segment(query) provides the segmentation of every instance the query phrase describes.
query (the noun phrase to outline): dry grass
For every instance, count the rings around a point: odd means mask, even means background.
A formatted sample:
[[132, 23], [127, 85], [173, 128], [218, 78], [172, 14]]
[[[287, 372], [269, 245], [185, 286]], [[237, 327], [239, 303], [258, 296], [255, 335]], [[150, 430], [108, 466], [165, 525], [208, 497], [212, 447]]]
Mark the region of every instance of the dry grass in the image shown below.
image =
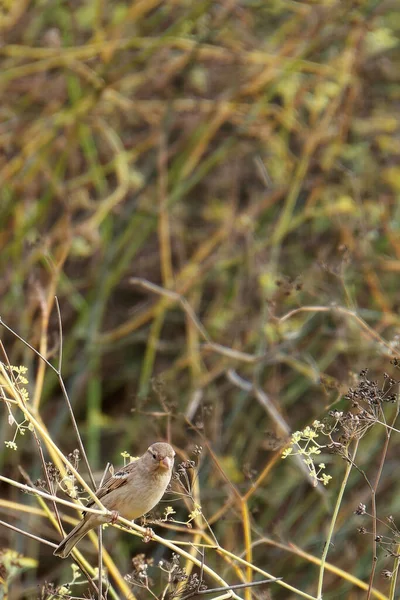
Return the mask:
[[[398, 273], [400, 269], [399, 208], [399, 13], [396, 2], [286, 1], [160, 2], [156, 0], [43, 2], [15, 0], [0, 7], [0, 224], [0, 314], [3, 322], [46, 357], [52, 369], [4, 326], [0, 335], [10, 364], [28, 367], [29, 416], [36, 432], [16, 437], [17, 452], [4, 446], [0, 453], [1, 477], [25, 483], [18, 466], [33, 480], [45, 478], [38, 442], [43, 446], [43, 459], [65, 470], [65, 458], [79, 446], [75, 432], [80, 431], [90, 467], [98, 480], [107, 461], [120, 464], [122, 451], [138, 454], [154, 439], [170, 439], [186, 461], [196, 445], [204, 446], [193, 497], [176, 503], [176, 519], [184, 522], [197, 501], [223, 551], [206, 550], [204, 564], [229, 585], [274, 575], [283, 582], [235, 591], [240, 597], [291, 600], [301, 592], [317, 598], [326, 538], [334, 525], [323, 581], [323, 600], [367, 598], [373, 582], [378, 598], [396, 598], [396, 576], [386, 580], [380, 573], [398, 571], [397, 551], [375, 537], [387, 535], [398, 544], [398, 534], [379, 523], [391, 515], [399, 524], [398, 433], [376, 422], [361, 440], [351, 439], [347, 457], [323, 454], [332, 480], [326, 488], [312, 486], [301, 462], [279, 459], [291, 432], [302, 429], [331, 411], [355, 411], [344, 397], [362, 369], [369, 368], [368, 380], [387, 386], [384, 372], [396, 379], [397, 368], [389, 361], [399, 356]], [[199, 515], [193, 528], [168, 522], [154, 529], [167, 543], [154, 544], [107, 528], [103, 556], [113, 585], [108, 597], [126, 598], [132, 556], [144, 552], [155, 559], [172, 560], [168, 544], [183, 542], [216, 544], [204, 519]], [[0, 545], [22, 553], [29, 568], [10, 585], [10, 599], [35, 599], [46, 581], [58, 585], [71, 579], [71, 571], [43, 543], [0, 529]], [[55, 503], [25, 495], [4, 482], [0, 497], [1, 520], [52, 542], [58, 541]], [[12, 440], [16, 429], [4, 404], [1, 441]], [[87, 541], [79, 565], [89, 575], [97, 560]], [[55, 295], [59, 301], [64, 334], [62, 368], [59, 373], [60, 337]], [[397, 404], [388, 404], [375, 418], [393, 423]], [[179, 567], [198, 575], [200, 569], [182, 557]], [[163, 588], [155, 568], [153, 592], [160, 598]], [[372, 517], [353, 515], [361, 502]], [[78, 473], [91, 484], [82, 460]], [[65, 382], [71, 409], [59, 387]], [[86, 593], [83, 586], [71, 588], [78, 597]], [[150, 593], [133, 588], [139, 599]], [[219, 587], [207, 574], [208, 587]], [[355, 465], [348, 461], [357, 446]], [[24, 419], [14, 404], [18, 423]], [[9, 399], [11, 384], [2, 389]]]

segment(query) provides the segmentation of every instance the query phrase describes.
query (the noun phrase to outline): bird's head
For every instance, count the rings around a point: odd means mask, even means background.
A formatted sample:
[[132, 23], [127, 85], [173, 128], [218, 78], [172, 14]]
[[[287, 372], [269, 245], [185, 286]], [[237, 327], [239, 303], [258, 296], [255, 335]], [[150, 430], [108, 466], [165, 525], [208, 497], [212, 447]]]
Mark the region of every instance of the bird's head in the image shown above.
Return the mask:
[[147, 450], [144, 456], [145, 460], [149, 467], [153, 471], [157, 471], [162, 472], [167, 471], [171, 472], [173, 467], [174, 462], [175, 452], [171, 446], [168, 443], [158, 442], [151, 445]]

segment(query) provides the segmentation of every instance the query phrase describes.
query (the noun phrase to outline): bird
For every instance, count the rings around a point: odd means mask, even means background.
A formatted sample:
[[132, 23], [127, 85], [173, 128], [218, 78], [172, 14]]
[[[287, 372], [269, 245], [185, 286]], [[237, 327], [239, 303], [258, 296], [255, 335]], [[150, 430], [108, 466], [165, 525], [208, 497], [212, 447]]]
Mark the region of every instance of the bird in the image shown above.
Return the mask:
[[[129, 520], [134, 520], [148, 512], [158, 504], [164, 494], [171, 479], [175, 453], [171, 445], [163, 442], [156, 442], [151, 445], [141, 457], [131, 462], [113, 474], [95, 493], [97, 497], [108, 510]], [[74, 547], [87, 532], [111, 520], [103, 515], [97, 515], [93, 513], [83, 512], [83, 519], [61, 542], [55, 550], [54, 555], [64, 558], [68, 557]], [[88, 503], [87, 507], [96, 507], [93, 500]]]

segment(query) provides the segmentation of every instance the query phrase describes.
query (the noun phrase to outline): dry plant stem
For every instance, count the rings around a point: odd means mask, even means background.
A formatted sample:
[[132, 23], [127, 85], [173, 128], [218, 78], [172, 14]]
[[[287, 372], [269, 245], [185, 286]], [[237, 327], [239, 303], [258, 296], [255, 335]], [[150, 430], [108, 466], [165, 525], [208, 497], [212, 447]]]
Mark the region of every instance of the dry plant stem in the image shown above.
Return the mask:
[[[59, 498], [57, 498], [34, 489], [29, 490], [28, 486], [24, 486], [6, 478], [0, 477], [0, 479], [26, 490], [42, 496], [51, 500], [56, 501], [68, 506], [77, 507], [71, 502], [65, 501]], [[270, 575], [259, 569], [247, 561], [246, 562], [221, 548], [217, 548], [219, 552], [225, 555], [229, 555], [236, 560], [238, 560], [248, 567], [259, 572], [265, 574], [268, 578]], [[183, 552], [179, 547], [166, 541], [161, 538], [155, 537], [156, 541], [163, 543], [181, 555]], [[313, 598], [313, 597], [298, 590], [283, 582], [279, 582], [280, 585], [295, 592], [301, 596], [307, 598]], [[198, 560], [184, 552], [184, 556], [199, 566], [201, 566]], [[211, 576], [215, 575], [218, 581], [220, 577], [212, 571], [212, 570], [205, 566], [204, 569]], [[92, 509], [87, 510], [96, 514], [107, 514], [107, 512], [103, 512]], [[71, 464], [71, 470], [74, 471], [74, 470]], [[226, 585], [224, 581], [219, 581]], [[86, 490], [90, 493], [92, 490]]]
[[[58, 545], [45, 539], [25, 531], [10, 524], [1, 520], [0, 521], [0, 525], [10, 529], [26, 537], [28, 537], [51, 547], [55, 549]], [[92, 578], [89, 573], [84, 566], [79, 562], [81, 561], [76, 561], [78, 566], [87, 579], [90, 586], [95, 593], [97, 593], [98, 589]], [[105, 600], [104, 597], [99, 595], [99, 600]], [[113, 597], [116, 598], [116, 596]]]
[[[93, 578], [95, 574], [94, 570], [90, 565], [86, 563], [82, 556], [77, 554], [72, 558], [78, 567], [86, 578], [90, 586], [96, 595], [98, 593], [98, 589], [95, 583]], [[56, 528], [57, 526], [57, 522], [48, 507], [44, 499], [39, 496], [35, 496], [46, 515], [52, 525]], [[110, 588], [110, 592], [114, 600], [119, 600], [114, 590]], [[103, 596], [99, 596], [100, 600], [104, 597]]]
[[[103, 552], [102, 537], [103, 539], [102, 532], [102, 526], [99, 526], [97, 531], [98, 539], [98, 582], [99, 600], [102, 598], [103, 574]], [[107, 463], [106, 467], [103, 473], [99, 486], [100, 489], [102, 486], [110, 465], [110, 463]]]
[[[239, 492], [226, 475], [218, 461], [207, 440], [199, 429], [187, 419], [184, 420], [197, 432], [203, 443], [207, 448], [210, 455], [219, 471], [224, 479], [231, 488], [236, 500], [241, 508], [244, 500]], [[246, 567], [246, 571], [253, 570], [261, 574], [267, 578], [274, 578], [273, 575], [257, 567], [250, 562], [230, 552], [219, 546], [216, 546], [216, 551], [237, 561], [244, 565]], [[288, 584], [280, 580], [277, 583], [301, 596], [310, 599], [315, 600], [315, 598]], [[245, 548], [246, 556], [248, 552], [247, 544]], [[248, 526], [244, 523], [244, 529]]]
[[[110, 575], [114, 578], [116, 585], [127, 600], [136, 600], [136, 598], [132, 592], [116, 567], [109, 554], [107, 557], [107, 565]], [[95, 571], [92, 565], [88, 563], [82, 554], [77, 550], [73, 554], [73, 559], [83, 571], [88, 580], [90, 576], [95, 577]], [[114, 600], [120, 600], [120, 595], [115, 591], [113, 587], [109, 585], [107, 591]], [[91, 532], [87, 535], [95, 537], [94, 532]]]
[[[61, 453], [49, 437], [47, 433], [41, 425], [30, 414], [27, 420], [30, 420], [41, 433], [43, 438], [49, 442], [50, 447], [56, 450], [57, 456], [61, 456], [63, 460], [68, 467], [75, 475], [77, 479], [87, 491], [90, 497], [94, 498], [96, 505], [103, 509], [100, 513], [104, 515], [108, 515], [104, 508], [91, 489], [87, 485], [69, 462]], [[119, 588], [130, 598], [135, 598], [131, 593], [129, 596], [127, 586], [110, 557], [107, 554], [107, 561], [108, 567], [114, 578]], [[85, 505], [74, 504], [44, 493], [32, 487], [32, 492], [38, 496], [42, 496], [50, 500], [56, 501], [79, 510], [86, 509]], [[89, 565], [84, 566], [81, 556], [78, 562], [78, 566], [82, 569], [86, 577], [91, 577], [88, 574]], [[27, 417], [27, 410], [24, 404], [20, 401], [15, 402]], [[0, 369], [5, 377], [6, 381], [9, 381], [7, 374], [4, 370], [4, 366], [0, 364]], [[22, 485], [9, 479], [8, 482], [19, 487]], [[12, 384], [8, 382], [8, 387]]]
[[107, 511], [103, 506], [103, 510], [95, 509], [74, 503], [70, 501], [65, 500], [56, 496], [49, 494], [40, 490], [21, 483], [15, 481], [4, 476], [0, 475], [0, 481], [2, 481], [20, 489], [26, 492], [31, 493], [34, 495], [38, 495], [51, 501], [54, 501], [69, 507], [98, 515], [101, 515], [105, 517], [111, 517], [111, 512]]
[[[31, 491], [37, 496], [44, 497], [42, 498], [52, 499], [53, 503], [54, 502], [66, 503], [61, 499], [36, 489], [33, 487], [18, 483], [1, 476], [0, 475], [0, 479], [15, 486], [26, 491]], [[78, 566], [82, 571], [86, 577], [88, 581], [90, 586], [92, 587], [96, 594], [98, 594], [98, 589], [88, 571], [81, 561], [74, 556], [75, 561], [77, 562]], [[44, 542], [54, 547], [58, 547], [57, 546], [48, 541]], [[103, 599], [103, 595], [99, 595], [99, 600]], [[76, 505], [69, 503], [70, 506], [76, 507]], [[43, 504], [44, 509], [48, 508]], [[53, 519], [54, 522], [54, 517], [50, 515]], [[25, 534], [32, 536], [31, 534]], [[22, 532], [23, 534], [26, 532]]]
[[[44, 456], [42, 448], [41, 442], [35, 430], [33, 430], [34, 439], [37, 445], [43, 469], [46, 479], [48, 490], [51, 492], [52, 488]], [[60, 534], [63, 535], [63, 529], [61, 519], [58, 510], [57, 504], [53, 500], [53, 507], [56, 517], [58, 524]], [[13, 377], [12, 372], [11, 366], [9, 362], [8, 357], [5, 351], [3, 344], [0, 342], [3, 353], [6, 359], [11, 377]], [[22, 473], [30, 485], [33, 485], [27, 474]]]
[[[67, 505], [76, 509], [76, 505], [63, 500], [31, 487], [0, 476], [0, 480], [6, 480], [4, 481], [26, 491], [31, 491], [34, 495], [55, 501], [65, 505]], [[117, 571], [113, 562], [109, 560], [108, 563], [108, 567], [118, 586], [128, 599], [134, 600], [135, 596], [130, 592], [125, 582], [121, 583], [119, 574]], [[89, 572], [92, 568], [90, 564], [87, 563], [78, 551], [74, 558], [74, 559], [88, 580], [90, 585], [92, 583], [97, 594], [97, 589]], [[113, 588], [108, 589], [115, 600], [119, 599]], [[97, 514], [105, 514], [99, 511], [84, 507], [87, 511], [96, 513]], [[50, 520], [55, 524], [53, 515], [50, 515]], [[30, 507], [23, 506], [21, 510], [25, 510]], [[43, 510], [48, 509], [43, 503]], [[44, 512], [42, 516], [46, 516]]]
[[[36, 418], [28, 409], [19, 394], [15, 389], [9, 375], [2, 364], [0, 362], [0, 371], [8, 388], [15, 399], [10, 401], [17, 405], [23, 413], [26, 419], [31, 422], [44, 440], [50, 452], [52, 451], [61, 462], [60, 469], [62, 464], [66, 466], [94, 502], [101, 510], [104, 515], [104, 508], [92, 489], [86, 483], [78, 472], [53, 442], [44, 426], [39, 421], [40, 417]], [[118, 586], [128, 598], [134, 598], [133, 594], [129, 592], [127, 585], [120, 574], [110, 556], [107, 553], [107, 564], [110, 572], [113, 576]], [[42, 356], [28, 343], [5, 324], [0, 317], [0, 323], [28, 347], [46, 363], [52, 370], [58, 374], [57, 369]], [[69, 400], [61, 375], [59, 375], [59, 381], [69, 405], [70, 406]], [[79, 510], [86, 509], [83, 505], [75, 504], [74, 507]], [[4, 348], [0, 341], [5, 357], [7, 355]], [[62, 352], [59, 358], [59, 364], [61, 364], [62, 358]], [[78, 566], [83, 567], [81, 559]], [[87, 577], [87, 570], [84, 572]], [[37, 489], [34, 493], [38, 493]], [[72, 506], [71, 502], [68, 506]], [[89, 474], [91, 472], [89, 467]]]
[[125, 150], [120, 138], [114, 129], [108, 126], [105, 120], [99, 117], [95, 117], [93, 124], [102, 134], [113, 151], [116, 158], [115, 168], [118, 184], [115, 190], [106, 197], [99, 205], [96, 211], [82, 225], [86, 230], [97, 229], [108, 215], [125, 197], [129, 189], [129, 166]]
[[[52, 487], [48, 471], [46, 465], [40, 441], [35, 431], [33, 431], [33, 434], [38, 447], [42, 463], [43, 469], [45, 473], [48, 488], [50, 492], [55, 493]], [[60, 535], [64, 535], [64, 532], [60, 515], [58, 509], [57, 504], [54, 500], [52, 503]], [[20, 465], [19, 469], [22, 475], [29, 485], [34, 488], [34, 485], [32, 481], [29, 476]], [[41, 500], [44, 511], [48, 513], [49, 520], [55, 520], [50, 510], [47, 506], [43, 499]]]
[[274, 576], [253, 564], [248, 563], [247, 561], [239, 556], [232, 553], [221, 547], [217, 549], [217, 552], [227, 556], [245, 566], [249, 566], [256, 572], [262, 575], [266, 578], [271, 579], [275, 579], [277, 584], [292, 592], [296, 595], [309, 600], [319, 600], [314, 596], [312, 596], [288, 584], [282, 580], [278, 578], [274, 578]]
[[[58, 368], [54, 367], [44, 356], [6, 324], [4, 322], [0, 316], [0, 324], [13, 335], [18, 339], [40, 358], [50, 368], [55, 372], [58, 378], [61, 389], [69, 410], [71, 419], [78, 442], [82, 456], [85, 462], [92, 485], [94, 489], [96, 488], [95, 481], [87, 457], [79, 431], [72, 408], [61, 374], [62, 354], [62, 330], [61, 315], [58, 300], [56, 297], [56, 304], [59, 322], [60, 347], [59, 362]], [[73, 469], [74, 475], [76, 476]]]
[[[0, 499], [0, 510], [3, 509], [7, 512], [7, 510], [11, 511], [11, 515], [14, 511], [18, 511], [22, 513], [28, 513], [32, 515], [43, 517], [47, 516], [45, 511], [39, 508], [36, 508], [32, 506], [23, 504], [16, 502], [3, 499]], [[73, 518], [66, 517], [66, 520], [71, 524], [77, 523]]]
[[[200, 246], [188, 262], [175, 277], [176, 286], [180, 293], [184, 293], [197, 284], [201, 275], [208, 268], [205, 264], [207, 258], [210, 263], [212, 253], [227, 236], [227, 229], [224, 224], [209, 238], [203, 243]], [[123, 323], [112, 330], [99, 335], [98, 340], [102, 343], [106, 343], [114, 342], [122, 338], [136, 330], [154, 318], [157, 313], [162, 307], [161, 299], [148, 309], [146, 309], [136, 316]]]
[[[358, 448], [359, 441], [355, 440], [354, 449], [351, 458], [349, 457], [347, 461], [345, 472], [336, 502], [330, 525], [321, 560], [317, 592], [317, 599], [322, 600], [322, 593], [326, 560], [328, 554], [336, 523], [339, 511], [348, 480]], [[348, 455], [348, 448], [347, 453]]]
[[[51, 495], [26, 485], [22, 484], [0, 475], [0, 481], [7, 483], [25, 491], [41, 496], [45, 498], [76, 509], [78, 507], [73, 503]], [[152, 539], [167, 547], [174, 552], [195, 563], [198, 567], [202, 568], [202, 562], [171, 542], [153, 533]], [[145, 536], [147, 530], [119, 516], [119, 522], [127, 527], [131, 533], [136, 532], [136, 535]], [[213, 579], [225, 587], [229, 585], [214, 571], [206, 565], [203, 565], [204, 571]], [[110, 512], [105, 510], [101, 511], [87, 507], [83, 507], [86, 512], [106, 516], [111, 516]], [[237, 600], [241, 600], [239, 596], [233, 595]]]
[[[194, 556], [192, 556], [181, 548], [168, 540], [157, 535], [154, 532], [151, 539], [165, 546], [174, 552], [189, 560], [199, 567], [203, 569], [206, 574], [214, 580], [219, 582], [225, 588], [229, 588], [229, 585], [225, 582], [223, 578], [219, 576], [217, 572], [216, 572]], [[131, 533], [136, 532], [136, 534], [142, 536], [146, 534], [146, 529], [135, 524], [121, 517], [119, 517], [118, 521], [130, 529]], [[233, 591], [231, 596], [237, 600], [242, 600]], [[219, 547], [215, 549], [218, 551], [223, 550]]]
[[[371, 594], [374, 594], [373, 586], [373, 582], [376, 569], [377, 557], [377, 520], [376, 495], [379, 483], [385, 462], [392, 431], [397, 431], [391, 426], [377, 421], [377, 422], [385, 427], [386, 434], [386, 438], [374, 484], [372, 485], [369, 480], [364, 471], [358, 468], [352, 460], [352, 464], [363, 476], [371, 492], [371, 504], [372, 526], [372, 563], [370, 575], [367, 592], [367, 600], [370, 600]], [[392, 421], [392, 425], [396, 422], [399, 412], [399, 398]], [[393, 575], [397, 576], [397, 572]]]
[[[43, 504], [43, 508], [37, 508], [31, 505], [21, 504], [17, 502], [9, 501], [4, 499], [0, 499], [0, 509], [11, 510], [13, 515], [17, 511], [21, 513], [28, 513], [37, 517], [48, 517], [47, 505]], [[67, 515], [63, 515], [63, 519], [72, 526], [76, 526], [80, 519], [73, 518]], [[113, 563], [109, 564], [110, 573], [114, 575]], [[181, 542], [182, 545], [192, 545], [192, 542]], [[216, 546], [213, 544], [211, 544], [207, 547], [213, 548]], [[181, 531], [187, 532], [187, 529], [182, 527]]]
[[[41, 442], [34, 429], [33, 433], [35, 441], [37, 445], [43, 469], [46, 479], [47, 485], [50, 492], [52, 488], [50, 480], [42, 448]], [[56, 517], [61, 535], [63, 534], [63, 529], [61, 520], [56, 503], [53, 501], [53, 507]], [[2, 350], [7, 362], [10, 374], [13, 378], [13, 373], [8, 359], [8, 355], [6, 354], [5, 349], [2, 343], [0, 342]], [[24, 475], [27, 481], [32, 485], [32, 483], [26, 473], [26, 476]], [[1, 390], [2, 394], [4, 394], [4, 390]]]
[[[247, 588], [254, 587], [270, 583], [274, 583], [282, 578], [273, 578], [271, 579], [265, 579], [265, 580], [248, 583], [237, 584], [229, 586], [230, 590], [242, 589]], [[225, 591], [225, 588], [212, 588], [214, 589], [201, 590], [196, 592], [196, 595], [206, 595], [212, 593], [218, 592]], [[191, 596], [185, 596], [180, 600], [184, 600]]]
[[376, 569], [377, 557], [377, 519], [376, 496], [377, 489], [382, 471], [387, 451], [389, 439], [387, 436], [385, 443], [385, 446], [383, 451], [381, 460], [376, 479], [374, 484], [371, 488], [371, 502], [372, 524], [372, 561], [371, 570], [367, 595], [367, 600], [370, 600], [371, 596], [372, 588]]
[[400, 545], [399, 543], [396, 549], [396, 557], [394, 561], [393, 570], [393, 574], [390, 583], [389, 596], [389, 600], [395, 600], [395, 594], [398, 575], [398, 573], [400, 565]]
[[102, 528], [100, 525], [97, 532], [99, 548], [98, 549], [98, 588], [99, 600], [102, 598], [103, 575], [103, 564], [102, 541]]
[[168, 155], [166, 144], [166, 136], [164, 131], [161, 131], [159, 136], [158, 159], [158, 195], [159, 209], [158, 232], [160, 251], [162, 277], [164, 286], [168, 288], [172, 287], [174, 278], [172, 262], [172, 254], [170, 240], [170, 230], [168, 208], [167, 198], [168, 194], [168, 173], [167, 169]]
[[[377, 560], [377, 544], [376, 540], [377, 536], [377, 525], [376, 502], [376, 495], [385, 462], [393, 427], [398, 417], [400, 406], [400, 396], [398, 395], [396, 410], [392, 420], [391, 427], [386, 427], [386, 438], [379, 467], [373, 487], [372, 492], [372, 504], [373, 526], [373, 554], [371, 574], [369, 584], [367, 600], [370, 600]], [[394, 570], [391, 581], [389, 596], [390, 600], [394, 600], [394, 593], [397, 581], [399, 562], [399, 556], [397, 556], [394, 562]], [[396, 553], [398, 555], [400, 546], [399, 546]]]
[[[42, 448], [41, 442], [35, 430], [31, 433], [33, 433], [35, 440], [36, 444], [37, 444], [43, 469], [45, 474], [48, 490], [53, 492], [51, 483]], [[61, 519], [56, 502], [53, 500], [53, 508], [56, 518], [60, 534], [64, 536], [64, 531]], [[26, 480], [34, 488], [33, 484], [28, 475], [23, 473]]]
[[[253, 548], [261, 544], [271, 545], [284, 551], [305, 559], [312, 564], [319, 566], [321, 565], [321, 558], [315, 556], [310, 554], [293, 544], [286, 545], [267, 538], [262, 538], [252, 543]], [[369, 586], [363, 581], [330, 563], [326, 563], [325, 568], [330, 572], [356, 586], [366, 592]], [[207, 543], [197, 544], [195, 545], [204, 548], [216, 549], [210, 537], [204, 530], [200, 532]], [[234, 560], [220, 547], [220, 553], [226, 562], [234, 569]], [[389, 600], [387, 596], [373, 588], [373, 596], [381, 600]], [[176, 541], [175, 544], [183, 546], [193, 546], [193, 542]], [[187, 528], [177, 526], [173, 528], [178, 532], [187, 533]], [[243, 553], [235, 558], [241, 560], [245, 554], [245, 550]], [[174, 529], [166, 524], [161, 525], [169, 529]], [[189, 532], [193, 534], [197, 532], [193, 530]], [[278, 585], [280, 580], [278, 577], [277, 581]]]
[[[90, 587], [92, 587], [95, 594], [98, 594], [98, 589], [89, 572], [85, 567], [83, 563], [75, 557], [74, 556], [74, 561], [82, 571], [87, 579], [89, 583]], [[98, 595], [99, 600], [108, 600], [102, 595]], [[113, 595], [114, 600], [117, 600], [118, 597], [113, 592], [112, 596]]]
[[[249, 567], [266, 578], [276, 580], [276, 583], [300, 596], [309, 600], [316, 600], [316, 598], [288, 584], [256, 566], [249, 563], [245, 560], [220, 546], [217, 547], [209, 545], [208, 547], [213, 549], [224, 557], [228, 557], [234, 561]], [[199, 560], [183, 550], [179, 546], [185, 542], [175, 544], [153, 533], [152, 539], [187, 559], [191, 561], [197, 566], [201, 568], [203, 564], [204, 571], [213, 579], [226, 587], [228, 584], [216, 573], [209, 567], [205, 565]], [[26, 491], [34, 493], [49, 499], [71, 507], [76, 508], [74, 504], [32, 488], [26, 485], [18, 483], [0, 475], [0, 481], [4, 481]], [[128, 528], [128, 532], [133, 533], [133, 530], [142, 537], [146, 532], [144, 528], [120, 517], [119, 521]], [[89, 508], [85, 509], [94, 514], [104, 514], [104, 512]], [[231, 597], [241, 600], [238, 596], [234, 595]], [[188, 541], [185, 545], [192, 545]], [[384, 596], [377, 596], [382, 598]]]
[[[8, 388], [13, 395], [20, 409], [24, 414], [25, 418], [31, 423], [32, 423], [36, 430], [39, 431], [42, 437], [50, 448], [54, 451], [59, 458], [72, 473], [80, 484], [90, 496], [98, 507], [103, 508], [101, 503], [98, 499], [94, 492], [86, 483], [79, 473], [59, 449], [49, 436], [44, 427], [40, 424], [38, 420], [30, 411], [16, 391], [3, 364], [0, 363], [0, 371], [6, 383]], [[76, 505], [76, 509], [81, 506]]]
[[49, 546], [55, 549], [58, 545], [50, 541], [30, 533], [2, 520], [0, 520], [0, 525], [12, 530], [20, 534], [35, 540], [39, 542]]
[[[251, 529], [250, 516], [247, 503], [243, 498], [241, 501], [241, 507], [243, 527], [244, 533], [245, 545], [246, 559], [248, 563], [252, 564], [253, 562], [252, 546]], [[248, 584], [252, 584], [252, 570], [250, 566], [246, 566], [246, 575]], [[245, 596], [246, 600], [251, 600], [252, 595], [250, 587], [247, 587], [245, 591]]]
[[[146, 50], [154, 43], [150, 37], [138, 37], [133, 39], [129, 37], [114, 38], [109, 42], [95, 42], [82, 46], [72, 46], [68, 48], [62, 48], [62, 52], [57, 48], [33, 48], [29, 46], [10, 44], [5, 47], [4, 52], [6, 56], [15, 57], [26, 57], [40, 61], [49, 60], [56, 61], [55, 66], [65, 65], [65, 59], [71, 59], [83, 61], [95, 57], [104, 52], [135, 48]], [[191, 40], [175, 36], [164, 40], [168, 47], [184, 51], [191, 51], [196, 47], [199, 58], [212, 59], [218, 60], [231, 58], [231, 52], [224, 47], [215, 47], [208, 44], [201, 44], [196, 40]], [[245, 64], [251, 65], [270, 64], [275, 62], [276, 56], [268, 52], [251, 50], [243, 52], [242, 58]], [[300, 59], [297, 63], [307, 72], [315, 73], [319, 75], [331, 75], [335, 73], [335, 69], [330, 65], [323, 65]], [[292, 59], [282, 56], [282, 66], [288, 65]], [[40, 64], [41, 69], [48, 67]]]
[[[211, 536], [203, 529], [201, 530], [190, 530], [189, 533], [192, 534], [201, 539], [202, 537], [209, 543], [204, 543], [193, 541], [185, 541], [177, 540], [174, 542], [177, 546], [188, 547], [202, 550], [206, 549], [215, 550], [218, 548], [224, 550], [220, 547], [215, 545]], [[223, 558], [232, 569], [234, 569], [239, 578], [241, 578], [244, 583], [245, 579], [243, 572], [234, 562], [231, 558], [224, 554], [221, 554]], [[187, 528], [174, 525], [174, 527], [164, 523], [160, 525], [177, 533], [188, 533]]]
[[[194, 507], [196, 503], [201, 507], [201, 501], [199, 480], [198, 476], [192, 477], [190, 481], [186, 471], [184, 476], [188, 478], [186, 483], [189, 493], [188, 498]], [[218, 546], [219, 544], [207, 520], [203, 514], [196, 516], [194, 521], [199, 530], [203, 531], [206, 526], [213, 540], [213, 546]], [[194, 539], [191, 543], [190, 555], [194, 555], [199, 551], [196, 543], [201, 540], [202, 534], [200, 533], [195, 533]], [[187, 560], [184, 567], [186, 574], [190, 576], [194, 565], [192, 561]], [[201, 549], [202, 555], [202, 561], [204, 561], [204, 548]], [[187, 455], [184, 460], [188, 460]], [[183, 589], [183, 581], [181, 586]]]
[[132, 284], [140, 286], [159, 295], [163, 296], [181, 304], [182, 308], [199, 332], [201, 336], [207, 343], [207, 347], [222, 355], [244, 362], [251, 363], [260, 360], [260, 357], [251, 355], [213, 342], [206, 330], [199, 320], [197, 316], [188, 302], [182, 295], [177, 292], [171, 291], [150, 282], [144, 279], [134, 277], [129, 280]]
[[242, 390], [254, 395], [284, 435], [289, 436], [290, 434], [290, 429], [288, 425], [265, 393], [258, 389], [255, 385], [238, 374], [235, 370], [231, 368], [227, 372], [227, 377], [229, 381]]
[[[312, 555], [293, 544], [286, 545], [267, 538], [260, 539], [253, 543], [253, 547], [262, 544], [270, 545], [283, 550], [289, 553], [294, 554], [298, 557], [306, 559], [309, 562], [318, 566], [321, 565], [321, 558]], [[363, 591], [367, 591], [368, 585], [363, 581], [352, 575], [346, 571], [326, 562], [325, 567], [329, 572], [338, 576], [344, 580], [356, 586]], [[375, 589], [373, 589], [373, 596], [379, 600], [388, 600], [387, 596]]]
[[385, 427], [387, 429], [391, 431], [391, 432], [400, 433], [400, 430], [392, 426], [378, 420], [377, 419], [376, 423], [381, 425]]
[[[41, 310], [41, 328], [39, 348], [42, 356], [46, 356], [48, 347], [48, 329], [49, 321], [54, 300], [57, 302], [57, 299], [55, 298], [56, 288], [59, 281], [60, 275], [70, 250], [70, 237], [67, 233], [67, 238], [61, 247], [61, 251], [56, 254], [60, 255], [51, 260], [47, 258], [52, 275], [49, 285], [49, 288], [46, 293], [38, 281], [36, 284]], [[40, 400], [42, 392], [45, 374], [46, 365], [44, 361], [41, 361], [38, 366], [36, 382], [32, 404], [36, 412], [39, 410]]]
[[400, 353], [385, 340], [373, 329], [355, 312], [340, 306], [333, 306], [329, 307], [323, 306], [303, 306], [289, 312], [285, 315], [278, 319], [279, 322], [283, 322], [302, 312], [335, 312], [350, 317], [355, 320], [366, 333], [373, 339], [383, 346], [389, 351], [391, 356], [395, 356], [399, 357]]
[[[233, 369], [229, 369], [227, 373], [227, 378], [235, 385], [241, 389], [253, 395], [259, 402], [264, 409], [286, 437], [290, 437], [290, 429], [288, 425], [265, 393], [251, 382], [243, 378]], [[300, 469], [306, 477], [306, 481], [311, 484], [308, 470], [300, 456], [296, 456], [295, 459], [298, 464]], [[325, 496], [325, 493], [320, 484], [316, 487], [317, 492]]]
[[86, 466], [93, 489], [96, 490], [96, 484], [94, 478], [86, 453], [75, 417], [69, 397], [61, 374], [62, 370], [63, 337], [62, 322], [61, 313], [58, 298], [55, 296], [55, 301], [57, 309], [59, 328], [60, 343], [59, 362], [56, 372], [58, 376], [60, 386], [69, 411], [71, 420], [78, 442], [80, 450]]
[[[204, 435], [191, 423], [186, 418], [186, 420], [197, 432], [206, 446], [217, 468], [226, 482], [231, 487], [241, 511], [246, 555], [248, 565], [252, 565], [252, 549], [251, 530], [250, 517], [247, 502], [226, 475], [217, 458]], [[247, 565], [246, 571], [248, 583], [252, 581], [252, 569]], [[246, 600], [251, 600], [251, 591], [246, 590]], [[211, 528], [206, 519], [204, 519], [214, 539], [215, 537]]]

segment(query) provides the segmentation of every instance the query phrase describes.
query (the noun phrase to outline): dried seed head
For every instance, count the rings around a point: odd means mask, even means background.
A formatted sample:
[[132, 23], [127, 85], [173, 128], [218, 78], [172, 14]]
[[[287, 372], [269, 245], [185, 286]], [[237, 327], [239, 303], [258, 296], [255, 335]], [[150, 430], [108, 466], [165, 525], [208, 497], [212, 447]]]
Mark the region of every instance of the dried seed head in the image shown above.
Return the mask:
[[391, 579], [393, 575], [393, 572], [385, 569], [385, 570], [382, 571], [381, 574], [385, 579]]
[[360, 503], [357, 508], [354, 512], [354, 513], [358, 515], [362, 515], [366, 514], [366, 505], [362, 503]]

